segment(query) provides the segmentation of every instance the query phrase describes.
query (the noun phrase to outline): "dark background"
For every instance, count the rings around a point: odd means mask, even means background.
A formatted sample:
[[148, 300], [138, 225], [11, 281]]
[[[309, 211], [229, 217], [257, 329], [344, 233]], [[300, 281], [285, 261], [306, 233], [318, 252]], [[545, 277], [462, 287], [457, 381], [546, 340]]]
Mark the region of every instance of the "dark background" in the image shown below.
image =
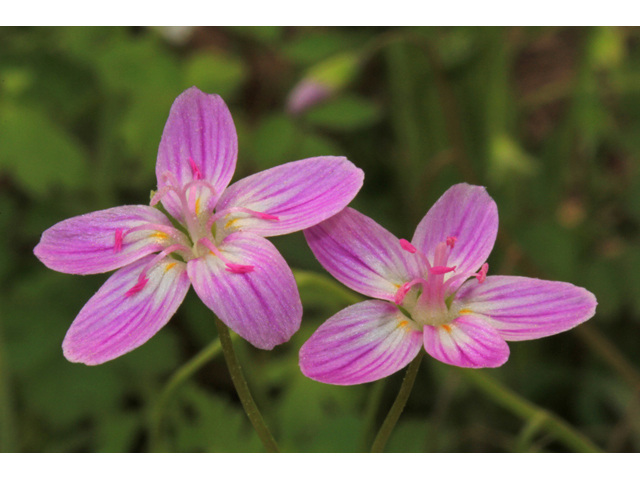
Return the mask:
[[[61, 342], [75, 315], [109, 275], [75, 276], [48, 271], [31, 253], [44, 229], [72, 216], [125, 204], [147, 204], [156, 183], [154, 168], [159, 140], [173, 100], [190, 85], [222, 96], [231, 110], [239, 135], [239, 156], [235, 179], [285, 162], [320, 155], [345, 155], [366, 173], [364, 186], [352, 205], [400, 237], [410, 238], [419, 220], [450, 185], [463, 181], [486, 186], [500, 209], [500, 231], [488, 274], [524, 275], [571, 282], [594, 292], [599, 303], [595, 318], [572, 331], [541, 340], [511, 344], [511, 358], [504, 367], [485, 372], [518, 395], [564, 419], [606, 451], [637, 451], [640, 447], [640, 350], [640, 29], [625, 28], [258, 28], [137, 29], [133, 28], [0, 28], [0, 450], [5, 451], [262, 451], [262, 447], [240, 407], [222, 357], [217, 355], [176, 389], [158, 413], [158, 400], [172, 374], [216, 338], [213, 316], [192, 291], [171, 322], [143, 347], [99, 367], [71, 364], [62, 357]], [[323, 320], [348, 304], [346, 295], [312, 256], [301, 233], [273, 240], [294, 269], [318, 272], [298, 276], [305, 312], [302, 328], [289, 343], [263, 352], [238, 339], [236, 348], [252, 392], [283, 451], [365, 451], [398, 391], [402, 373], [372, 384], [349, 387], [323, 385], [303, 377], [297, 365], [297, 350]], [[387, 451], [566, 451], [570, 449], [535, 422], [515, 415], [456, 369], [426, 357], [406, 409], [388, 445]], [[287, 96], [308, 75], [331, 82], [333, 96], [296, 116], [286, 113]], [[335, 68], [352, 58], [349, 68]]]

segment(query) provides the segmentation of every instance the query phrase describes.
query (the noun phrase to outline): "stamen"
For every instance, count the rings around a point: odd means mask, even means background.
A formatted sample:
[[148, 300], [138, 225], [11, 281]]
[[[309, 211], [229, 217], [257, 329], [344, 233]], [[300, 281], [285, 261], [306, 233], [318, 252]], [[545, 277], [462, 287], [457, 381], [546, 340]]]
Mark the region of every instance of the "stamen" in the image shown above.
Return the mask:
[[426, 280], [419, 278], [406, 283], [400, 287], [396, 293], [394, 298], [394, 302], [398, 305], [402, 303], [405, 297], [412, 287], [420, 282], [425, 288], [429, 285]]
[[199, 196], [196, 197], [197, 193], [196, 189], [192, 187], [200, 186], [205, 188], [209, 190], [211, 194], [206, 208], [213, 210], [214, 205], [210, 205], [213, 199], [217, 198], [216, 191], [214, 187], [210, 183], [205, 180], [199, 179], [197, 178], [184, 185], [183, 192], [188, 193], [188, 204], [193, 206], [196, 216], [198, 216], [200, 212], [200, 203], [201, 197]]
[[175, 239], [179, 241], [186, 241], [183, 233], [176, 229], [172, 227], [160, 224], [147, 223], [147, 224], [140, 225], [129, 229], [122, 235], [122, 239], [123, 239], [130, 234], [137, 231], [146, 231], [144, 230], [155, 231], [149, 236], [156, 238], [160, 240], [165, 240], [170, 237]]
[[129, 297], [139, 292], [145, 287], [148, 282], [148, 278], [146, 276], [142, 275], [138, 278], [138, 282], [129, 290], [125, 293], [125, 297]]
[[214, 187], [208, 182], [204, 180], [199, 179], [195, 179], [185, 184], [184, 189], [185, 192], [191, 188], [195, 186], [202, 186], [210, 190], [211, 194], [216, 197], [216, 191]]
[[121, 251], [123, 242], [123, 230], [122, 228], [118, 228], [115, 232], [114, 250], [117, 254]]
[[237, 273], [241, 274], [246, 273], [253, 271], [255, 267], [250, 265], [242, 265], [238, 264], [226, 263], [225, 266], [226, 266], [226, 270], [231, 272], [233, 273]]
[[450, 267], [440, 266], [436, 266], [429, 268], [429, 273], [435, 275], [442, 275], [453, 271], [458, 267], [456, 266]]
[[[217, 212], [211, 217], [207, 223], [207, 229], [210, 229], [215, 222], [221, 218], [235, 212], [240, 212], [249, 214], [260, 219], [267, 220], [280, 221], [278, 216], [252, 210], [247, 208], [241, 207], [232, 207], [218, 212]], [[232, 222], [239, 219], [232, 219], [225, 225], [225, 229]]]
[[413, 254], [417, 251], [417, 248], [413, 246], [410, 242], [404, 239], [399, 239], [400, 244], [401, 248], [402, 248], [406, 251]]
[[446, 243], [452, 250], [457, 240], [457, 237], [451, 236], [449, 237], [447, 237]]
[[154, 206], [168, 193], [172, 191], [176, 193], [179, 197], [182, 195], [182, 191], [178, 188], [174, 186], [170, 185], [166, 185], [155, 192], [150, 202], [150, 206]]
[[188, 160], [192, 169], [193, 175], [195, 179], [195, 180], [199, 180], [203, 178], [203, 176], [200, 170], [194, 160], [190, 157]]
[[[147, 273], [168, 255], [177, 250], [183, 250], [191, 254], [191, 251], [185, 246], [178, 244], [174, 244], [161, 252], [144, 267], [138, 278], [138, 282], [129, 290], [125, 293], [125, 297], [129, 297], [141, 291], [145, 287], [148, 282]], [[165, 270], [166, 273], [177, 264], [172, 262]]]
[[163, 172], [163, 173], [161, 177], [163, 181], [167, 181], [168, 179], [168, 183], [173, 185], [175, 187], [179, 187], [180, 183], [172, 172], [168, 171]]
[[477, 278], [479, 283], [482, 284], [485, 280], [487, 275], [488, 269], [489, 268], [488, 263], [484, 263], [486, 264], [483, 264], [480, 270], [477, 274], [473, 275]]
[[400, 244], [401, 248], [402, 248], [406, 251], [413, 254], [417, 253], [419, 257], [423, 259], [423, 260], [427, 266], [427, 268], [431, 268], [431, 264], [427, 258], [425, 254], [420, 251], [408, 241], [404, 239], [399, 240]]
[[211, 241], [207, 238], [203, 238], [198, 241], [210, 250], [213, 254], [217, 256], [225, 263], [226, 269], [228, 271], [241, 274], [248, 273], [254, 270], [256, 268], [251, 265], [246, 265], [236, 264], [229, 261]]

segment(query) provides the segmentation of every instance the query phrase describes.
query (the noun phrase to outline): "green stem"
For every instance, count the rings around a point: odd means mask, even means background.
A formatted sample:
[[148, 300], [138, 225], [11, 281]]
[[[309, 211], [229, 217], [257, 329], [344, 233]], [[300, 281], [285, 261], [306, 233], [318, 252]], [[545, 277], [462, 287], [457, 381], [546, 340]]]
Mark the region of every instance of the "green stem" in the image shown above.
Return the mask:
[[535, 435], [542, 429], [547, 418], [546, 415], [537, 415], [537, 416], [530, 418], [523, 427], [517, 439], [515, 451], [517, 452], [526, 453], [531, 451], [531, 445], [533, 442]]
[[415, 359], [410, 363], [397, 397], [392, 406], [375, 439], [371, 449], [371, 453], [379, 453], [383, 452], [385, 446], [404, 408], [408, 399], [414, 384], [420, 364], [424, 354], [424, 350], [422, 348]]
[[533, 404], [515, 393], [487, 374], [479, 370], [467, 369], [461, 369], [463, 374], [478, 388], [493, 400], [524, 420], [530, 421], [534, 419], [537, 427], [550, 433], [558, 440], [574, 451], [594, 453], [602, 451], [581, 433], [577, 431], [562, 419], [547, 410]]
[[167, 383], [155, 404], [151, 413], [150, 426], [150, 434], [151, 450], [156, 452], [165, 450], [161, 446], [161, 427], [164, 410], [168, 401], [176, 389], [200, 369], [204, 365], [215, 357], [222, 351], [220, 339], [216, 338], [195, 356], [174, 373]]
[[233, 383], [246, 413], [255, 430], [263, 444], [267, 452], [274, 453], [279, 452], [278, 446], [265, 423], [253, 399], [241, 370], [234, 351], [228, 327], [220, 320], [216, 317], [215, 319], [222, 348]]

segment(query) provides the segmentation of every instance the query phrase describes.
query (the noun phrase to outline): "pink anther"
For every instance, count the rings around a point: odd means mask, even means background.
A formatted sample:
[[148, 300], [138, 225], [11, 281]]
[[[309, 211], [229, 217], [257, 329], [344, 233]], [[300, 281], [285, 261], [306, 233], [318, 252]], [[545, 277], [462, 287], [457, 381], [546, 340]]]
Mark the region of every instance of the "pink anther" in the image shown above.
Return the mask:
[[401, 248], [402, 248], [406, 251], [413, 254], [417, 251], [417, 248], [413, 246], [410, 242], [404, 239], [399, 239], [400, 244]]
[[226, 263], [225, 266], [226, 266], [226, 270], [231, 272], [234, 273], [242, 274], [252, 272], [255, 268], [254, 266], [250, 265], [243, 265], [230, 263]]
[[394, 298], [394, 302], [398, 305], [402, 303], [405, 297], [412, 287], [417, 284], [422, 284], [425, 289], [427, 285], [427, 281], [423, 279], [419, 278], [420, 279], [415, 279], [406, 283], [400, 287], [396, 293]]
[[456, 268], [456, 266], [451, 267], [441, 266], [435, 266], [430, 268], [429, 269], [429, 273], [435, 275], [440, 275], [448, 273], [454, 271]]
[[121, 251], [123, 242], [123, 231], [125, 231], [121, 228], [117, 228], [115, 232], [114, 250], [117, 254]]
[[188, 160], [192, 169], [194, 180], [199, 180], [203, 178], [203, 176], [199, 168], [193, 159], [190, 157]]
[[220, 251], [209, 239], [205, 237], [199, 240], [199, 242], [209, 249], [213, 254], [217, 256], [225, 263], [226, 269], [228, 271], [241, 274], [246, 273], [253, 271], [255, 267], [251, 265], [247, 265], [235, 264], [229, 261]]
[[148, 282], [148, 278], [145, 278], [147, 277], [143, 275], [141, 276], [140, 276], [137, 283], [129, 290], [125, 293], [125, 297], [129, 297], [139, 292], [145, 287]]
[[398, 305], [399, 305], [403, 302], [404, 298], [410, 289], [412, 287], [407, 283], [400, 287], [396, 293], [394, 298], [394, 302]]
[[478, 279], [478, 281], [481, 285], [485, 280], [487, 275], [488, 269], [489, 268], [488, 263], [484, 263], [486, 264], [483, 264], [480, 270], [477, 274], [473, 275]]
[[446, 242], [447, 246], [448, 246], [452, 249], [454, 246], [457, 240], [457, 237], [451, 236], [449, 237], [447, 237]]
[[266, 220], [273, 220], [278, 221], [279, 219], [279, 217], [274, 215], [258, 212], [252, 212], [252, 214], [257, 216], [258, 218]]

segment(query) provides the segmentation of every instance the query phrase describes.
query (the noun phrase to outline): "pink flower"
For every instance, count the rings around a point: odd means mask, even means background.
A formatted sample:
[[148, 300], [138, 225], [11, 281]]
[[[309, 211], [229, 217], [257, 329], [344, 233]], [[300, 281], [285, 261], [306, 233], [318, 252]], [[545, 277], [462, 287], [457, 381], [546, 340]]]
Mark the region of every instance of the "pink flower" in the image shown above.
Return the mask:
[[[337, 213], [349, 203], [362, 186], [363, 172], [343, 157], [318, 157], [285, 164], [243, 179], [227, 188], [235, 170], [237, 155], [237, 136], [229, 110], [219, 96], [206, 94], [193, 87], [181, 94], [173, 104], [160, 144], [156, 169], [158, 188], [149, 206], [121, 206], [72, 218], [59, 223], [45, 231], [33, 253], [49, 268], [65, 273], [92, 274], [118, 269], [80, 311], [63, 340], [63, 350], [67, 360], [94, 365], [113, 359], [143, 344], [168, 322], [182, 302], [191, 284], [200, 298], [221, 320], [256, 347], [269, 349], [288, 340], [299, 328], [302, 312], [299, 294], [291, 271], [282, 256], [265, 237], [285, 234], [307, 228]], [[186, 233], [176, 228], [162, 212], [152, 206], [159, 202], [183, 226]]]
[[337, 279], [357, 292], [379, 299], [361, 302], [339, 312], [324, 323], [303, 346], [300, 352], [300, 368], [307, 377], [326, 383], [348, 385], [374, 381], [398, 371], [414, 359], [422, 347], [436, 359], [455, 366], [477, 368], [502, 366], [510, 356], [507, 341], [529, 340], [556, 334], [574, 327], [592, 317], [597, 303], [593, 294], [584, 289], [567, 283], [512, 276], [487, 276], [487, 259], [495, 242], [498, 226], [497, 206], [483, 187], [460, 184], [450, 188], [429, 211], [418, 226], [412, 241], [400, 240], [371, 219], [350, 208], [304, 232], [316, 259]]

